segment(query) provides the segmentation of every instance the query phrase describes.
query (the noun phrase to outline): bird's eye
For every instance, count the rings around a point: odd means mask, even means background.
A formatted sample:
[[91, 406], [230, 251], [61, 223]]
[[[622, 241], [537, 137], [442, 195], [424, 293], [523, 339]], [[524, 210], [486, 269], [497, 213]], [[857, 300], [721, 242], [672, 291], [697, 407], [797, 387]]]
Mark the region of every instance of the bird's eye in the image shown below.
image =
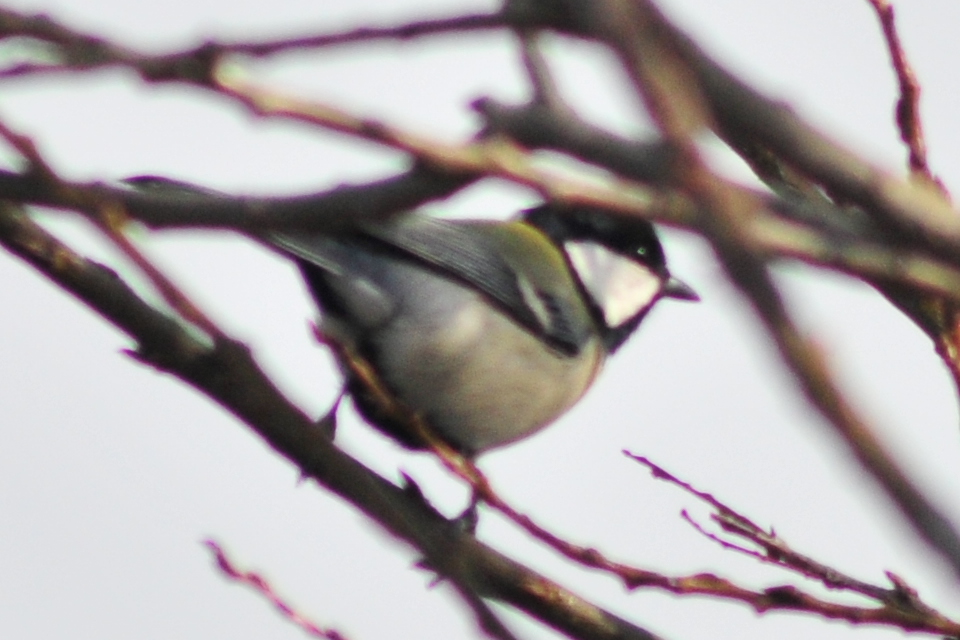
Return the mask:
[[636, 250], [637, 254], [642, 256], [647, 254], [647, 248], [645, 247], [641, 247]]

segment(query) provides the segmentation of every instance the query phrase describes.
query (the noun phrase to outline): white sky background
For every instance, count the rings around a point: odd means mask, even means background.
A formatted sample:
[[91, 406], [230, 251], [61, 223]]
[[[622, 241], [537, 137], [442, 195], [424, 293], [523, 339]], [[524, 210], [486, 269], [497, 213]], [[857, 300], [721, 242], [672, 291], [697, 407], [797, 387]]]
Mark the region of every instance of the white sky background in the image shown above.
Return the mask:
[[[132, 362], [119, 352], [130, 342], [15, 259], [0, 253], [0, 637], [27, 639], [304, 638], [260, 597], [223, 580], [199, 541], [209, 536], [222, 542], [240, 566], [258, 569], [300, 610], [354, 639], [479, 637], [464, 607], [443, 587], [427, 589], [431, 576], [410, 567], [417, 557], [341, 502], [310, 484], [297, 485], [297, 472], [223, 411], [177, 381]], [[483, 458], [481, 464], [504, 496], [554, 531], [628, 562], [678, 576], [707, 570], [761, 587], [799, 579], [716, 547], [678, 518], [685, 507], [707, 523], [707, 511], [621, 456], [623, 447], [643, 454], [780, 533], [793, 547], [865, 580], [881, 583], [884, 569], [894, 570], [949, 615], [960, 612], [957, 581], [915, 538], [803, 401], [701, 241], [672, 231], [665, 239], [672, 269], [702, 294], [699, 306], [665, 302], [610, 364], [590, 395], [551, 430]], [[9, 82], [0, 93], [0, 117], [35, 138], [55, 168], [71, 178], [110, 180], [143, 173], [163, 174], [236, 193], [299, 193], [384, 176], [404, 166], [400, 155], [289, 123], [257, 120], [225, 100], [182, 87], [145, 87], [129, 73], [110, 71], [44, 81]], [[904, 155], [892, 123], [895, 85], [875, 18], [865, 1], [663, 0], [664, 8], [732, 68], [882, 166], [901, 173]], [[788, 265], [780, 271], [796, 313], [828, 350], [849, 391], [918, 480], [960, 521], [960, 422], [951, 385], [928, 340], [868, 287], [833, 274]], [[527, 94], [512, 41], [503, 36], [471, 35], [402, 44], [367, 45], [284, 57], [256, 69], [279, 86], [431, 135], [463, 139], [478, 125], [465, 105], [482, 94], [517, 102]], [[335, 395], [336, 379], [306, 327], [314, 312], [292, 266], [230, 233], [140, 233], [136, 239], [222, 324], [253, 347], [259, 360], [298, 404], [319, 415]], [[338, 2], [315, 0], [266, 2], [54, 0], [7, 3], [19, 9], [49, 12], [70, 24], [154, 51], [186, 46], [206, 37], [252, 37], [325, 31], [484, 8], [462, 2]], [[779, 613], [759, 617], [742, 605], [649, 591], [628, 593], [612, 578], [573, 567], [487, 511], [482, 514], [479, 537], [617, 613], [673, 640], [708, 638], [894, 638], [903, 633]], [[923, 105], [933, 168], [954, 191], [960, 186], [956, 28], [960, 5], [950, 0], [898, 3], [901, 36], [924, 88]], [[594, 47], [553, 38], [548, 48], [568, 98], [586, 116], [622, 133], [649, 131], [609, 60]], [[416, 476], [430, 498], [452, 514], [464, 506], [465, 492], [428, 456], [403, 451], [353, 420], [345, 420], [337, 439], [348, 450], [393, 479], [401, 468]], [[487, 183], [433, 207], [442, 214], [502, 217], [536, 200], [530, 192]], [[51, 228], [130, 277], [136, 277], [75, 215], [44, 215]], [[555, 638], [554, 633], [502, 611], [523, 638]], [[747, 180], [743, 167], [718, 154], [719, 168]]]

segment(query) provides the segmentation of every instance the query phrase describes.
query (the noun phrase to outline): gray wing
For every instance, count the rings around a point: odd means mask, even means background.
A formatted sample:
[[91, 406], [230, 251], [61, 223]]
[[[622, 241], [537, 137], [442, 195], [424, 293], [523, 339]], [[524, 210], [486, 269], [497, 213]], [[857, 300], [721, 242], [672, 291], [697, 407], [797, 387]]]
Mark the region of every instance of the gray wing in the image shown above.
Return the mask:
[[327, 235], [293, 234], [276, 233], [268, 237], [269, 242], [286, 254], [295, 258], [307, 283], [318, 303], [327, 310], [346, 317], [367, 330], [387, 323], [397, 311], [397, 296], [400, 292], [390, 291], [391, 284], [386, 271], [389, 267], [369, 252]]
[[[578, 326], [570, 320], [572, 314], [563, 306], [564, 302], [534, 287], [518, 275], [489, 236], [468, 225], [414, 214], [397, 217], [388, 222], [369, 225], [362, 230], [362, 237], [378, 242], [412, 260], [422, 264], [441, 275], [455, 279], [481, 293], [516, 322], [564, 353], [576, 355], [592, 335], [588, 326]], [[332, 273], [343, 269], [342, 261], [329, 255], [330, 242], [343, 243], [328, 236], [306, 236], [298, 234], [281, 233], [272, 235], [270, 241], [285, 252]], [[327, 241], [318, 243], [321, 237]]]
[[[484, 222], [458, 223], [412, 213], [367, 225], [359, 235], [378, 241], [431, 268], [439, 274], [453, 278], [481, 293], [516, 322], [564, 353], [576, 356], [592, 334], [589, 326], [574, 320], [575, 314], [565, 306], [569, 303], [536, 286], [517, 274], [488, 234], [478, 231]], [[359, 247], [351, 247], [351, 236], [339, 237], [317, 234], [271, 233], [261, 238], [288, 255], [322, 270], [326, 275], [321, 284], [316, 277], [310, 284], [317, 296], [316, 285], [327, 287], [349, 308], [355, 319], [375, 325], [390, 316], [394, 309], [394, 300], [379, 286], [378, 277], [368, 277], [378, 269], [375, 256]], [[221, 196], [218, 192], [187, 183], [156, 176], [137, 176], [122, 181], [137, 190], [191, 196]], [[305, 271], [306, 278], [311, 281], [311, 274]]]

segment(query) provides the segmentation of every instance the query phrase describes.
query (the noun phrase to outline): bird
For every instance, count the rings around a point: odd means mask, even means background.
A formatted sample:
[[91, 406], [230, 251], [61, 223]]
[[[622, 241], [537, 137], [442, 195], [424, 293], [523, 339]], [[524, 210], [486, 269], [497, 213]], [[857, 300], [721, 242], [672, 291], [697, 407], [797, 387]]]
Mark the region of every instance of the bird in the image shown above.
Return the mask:
[[[607, 359], [630, 337], [660, 299], [700, 300], [693, 288], [671, 275], [654, 226], [641, 218], [615, 213], [599, 207], [548, 202], [521, 212], [512, 220], [454, 220], [440, 218], [415, 210], [353, 224], [337, 232], [266, 231], [252, 237], [296, 263], [321, 313], [317, 333], [334, 352], [345, 381], [344, 388], [368, 423], [409, 449], [420, 450], [433, 446], [409, 420], [416, 415], [434, 437], [469, 458], [532, 435], [555, 421], [586, 393]], [[225, 198], [225, 193], [165, 177], [145, 175], [123, 179], [122, 184], [137, 191], [187, 198]], [[318, 423], [331, 433], [335, 427], [338, 402]], [[383, 391], [394, 406], [384, 407]]]
[[[419, 417], [431, 435], [469, 458], [527, 437], [543, 429], [572, 407], [589, 390], [607, 357], [619, 349], [660, 299], [700, 300], [692, 288], [669, 273], [662, 245], [651, 222], [595, 207], [548, 202], [519, 213], [514, 220], [454, 220], [435, 217], [416, 210], [354, 225], [337, 233], [271, 232], [263, 240], [296, 263], [319, 310], [318, 334], [332, 346], [345, 380], [344, 389], [367, 422], [411, 450], [430, 449], [429, 438], [410, 426], [409, 414]], [[407, 418], [387, 409], [366, 378], [357, 373], [356, 359], [368, 366], [389, 396], [409, 411]]]

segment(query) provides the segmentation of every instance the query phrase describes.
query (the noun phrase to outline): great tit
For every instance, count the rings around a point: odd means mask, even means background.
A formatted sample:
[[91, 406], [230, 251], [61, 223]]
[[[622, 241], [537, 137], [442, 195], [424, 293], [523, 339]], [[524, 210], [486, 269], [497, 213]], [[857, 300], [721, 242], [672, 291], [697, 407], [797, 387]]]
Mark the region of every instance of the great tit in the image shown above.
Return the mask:
[[663, 250], [651, 223], [593, 208], [547, 204], [525, 211], [516, 221], [443, 220], [412, 211], [341, 234], [275, 233], [266, 240], [295, 260], [321, 312], [321, 335], [341, 347], [340, 364], [355, 405], [371, 424], [413, 450], [426, 447], [422, 436], [384, 410], [342, 354], [359, 354], [397, 402], [421, 418], [433, 434], [468, 457], [515, 441], [541, 430], [577, 402], [594, 381], [607, 355], [617, 351], [659, 299], [698, 300], [693, 290], [667, 272]]
[[[548, 425], [578, 401], [593, 382], [607, 355], [617, 351], [659, 299], [699, 300], [695, 292], [668, 272], [663, 251], [652, 224], [637, 218], [615, 215], [597, 208], [543, 204], [508, 222], [484, 220], [448, 221], [413, 212], [361, 225], [350, 232], [334, 234], [272, 233], [257, 237], [296, 261], [321, 312], [320, 332], [337, 348], [348, 391], [366, 420], [407, 447], [420, 450], [428, 444], [403, 421], [383, 409], [343, 356], [357, 353], [371, 368], [396, 401], [421, 418], [435, 435], [468, 457], [523, 438]], [[136, 176], [122, 182], [138, 190], [185, 197], [221, 197], [217, 191], [157, 176]]]

